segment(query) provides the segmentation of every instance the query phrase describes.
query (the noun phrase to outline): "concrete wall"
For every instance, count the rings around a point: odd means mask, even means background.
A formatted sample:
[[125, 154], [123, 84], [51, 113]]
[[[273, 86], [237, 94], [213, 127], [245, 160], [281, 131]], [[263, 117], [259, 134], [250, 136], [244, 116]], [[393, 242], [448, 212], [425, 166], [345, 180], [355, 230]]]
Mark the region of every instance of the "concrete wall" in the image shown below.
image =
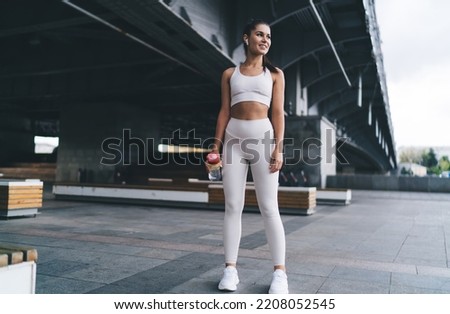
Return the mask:
[[430, 192], [450, 192], [450, 178], [426, 177], [394, 176], [372, 175], [337, 175], [333, 176], [327, 176], [326, 185], [329, 188], [345, 188], [354, 189], [377, 190], [413, 191]]
[[[156, 146], [159, 142], [159, 114], [147, 108], [139, 107], [131, 104], [117, 103], [65, 105], [61, 111], [60, 144], [58, 150], [56, 181], [61, 182], [78, 182], [113, 183], [115, 170], [125, 163], [135, 163], [140, 155], [147, 154], [138, 145], [134, 144], [124, 148], [124, 130], [129, 130], [129, 137], [132, 141], [145, 143], [147, 139], [153, 139]], [[104, 140], [111, 140], [113, 150], [105, 151]], [[121, 156], [113, 162], [111, 152], [116, 152], [121, 151]], [[145, 149], [150, 149], [150, 153], [154, 148], [146, 145]]]
[[237, 14], [232, 5], [227, 1], [219, 0], [221, 1], [199, 0], [195, 1], [187, 0], [178, 0], [176, 1], [171, 1], [169, 5], [174, 12], [186, 20], [192, 27], [194, 29], [206, 39], [214, 43], [224, 54], [231, 55], [235, 47], [234, 42], [236, 34], [235, 30], [230, 27], [229, 21]]
[[32, 158], [34, 154], [34, 136], [30, 119], [17, 114], [2, 112], [0, 116], [0, 164], [6, 164], [21, 161], [26, 161]]

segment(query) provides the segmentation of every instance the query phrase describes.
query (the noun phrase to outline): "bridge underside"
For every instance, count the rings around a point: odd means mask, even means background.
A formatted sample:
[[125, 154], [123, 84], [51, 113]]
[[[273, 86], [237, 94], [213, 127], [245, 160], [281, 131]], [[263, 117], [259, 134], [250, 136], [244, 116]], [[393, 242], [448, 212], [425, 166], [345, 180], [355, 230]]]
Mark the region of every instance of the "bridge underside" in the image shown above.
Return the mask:
[[[186, 133], [195, 130], [174, 144], [197, 144], [199, 138], [205, 146], [214, 132], [216, 115], [220, 105], [220, 78], [223, 70], [244, 60], [241, 38], [242, 27], [252, 16], [270, 22], [273, 40], [269, 58], [284, 71], [286, 76], [286, 94], [285, 111], [288, 116], [322, 116], [335, 126], [337, 139], [343, 143], [340, 152], [349, 164], [338, 165], [338, 170], [350, 169], [363, 172], [386, 172], [396, 167], [395, 147], [373, 0], [325, 0], [307, 1], [272, 0], [156, 1], [107, 0], [83, 1], [46, 1], [18, 0], [0, 2], [0, 34], [2, 69], [0, 73], [0, 144], [11, 148], [10, 154], [3, 153], [0, 157], [2, 163], [29, 157], [34, 135], [59, 136], [66, 155], [57, 160], [72, 173], [84, 164], [89, 164], [87, 154], [98, 154], [103, 139], [128, 127], [138, 136], [154, 138], [157, 142], [172, 137], [176, 129]], [[78, 161], [71, 156], [78, 150], [86, 150]], [[91, 135], [103, 127], [104, 132], [97, 136]], [[89, 140], [97, 142], [80, 147]], [[77, 133], [83, 140], [77, 142]], [[133, 128], [135, 124], [147, 126]]]

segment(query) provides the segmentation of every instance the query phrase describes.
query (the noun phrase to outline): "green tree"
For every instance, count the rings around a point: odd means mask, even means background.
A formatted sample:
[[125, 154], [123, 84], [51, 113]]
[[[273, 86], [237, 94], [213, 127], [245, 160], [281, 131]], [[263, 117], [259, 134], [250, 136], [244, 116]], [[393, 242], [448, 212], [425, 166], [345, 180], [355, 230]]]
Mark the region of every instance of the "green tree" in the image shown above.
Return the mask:
[[430, 148], [428, 152], [424, 152], [422, 155], [422, 165], [426, 167], [430, 170], [432, 168], [437, 166], [438, 165], [438, 161], [435, 153], [433, 148]]
[[439, 160], [439, 167], [441, 172], [444, 171], [448, 171], [450, 168], [450, 162], [449, 157], [445, 155], [446, 156], [442, 156]]
[[410, 169], [408, 170], [407, 171], [405, 167], [402, 167], [401, 171], [401, 175], [406, 175], [410, 176], [413, 175], [412, 171]]
[[401, 150], [399, 158], [400, 162], [415, 163], [420, 164], [422, 161], [422, 155], [426, 153], [424, 149], [419, 149], [411, 147], [409, 148], [405, 148]]

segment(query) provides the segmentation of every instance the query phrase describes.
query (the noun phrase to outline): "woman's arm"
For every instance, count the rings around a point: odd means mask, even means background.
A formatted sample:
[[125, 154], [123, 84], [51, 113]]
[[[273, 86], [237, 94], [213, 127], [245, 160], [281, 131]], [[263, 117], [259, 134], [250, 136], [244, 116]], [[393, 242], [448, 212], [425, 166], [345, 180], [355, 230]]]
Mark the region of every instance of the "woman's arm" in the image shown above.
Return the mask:
[[231, 100], [230, 91], [230, 86], [229, 82], [232, 74], [235, 68], [229, 68], [223, 72], [221, 82], [221, 107], [218, 116], [216, 126], [215, 138], [213, 147], [212, 151], [217, 153], [220, 152], [224, 138], [225, 130], [226, 127], [230, 118], [230, 104]]
[[285, 126], [284, 105], [285, 83], [284, 74], [282, 70], [277, 68], [278, 72], [273, 74], [274, 80], [272, 102], [272, 108], [271, 121], [274, 129], [275, 147], [271, 157], [270, 167], [270, 171], [273, 172], [279, 171], [281, 169], [283, 162], [283, 150], [284, 132]]

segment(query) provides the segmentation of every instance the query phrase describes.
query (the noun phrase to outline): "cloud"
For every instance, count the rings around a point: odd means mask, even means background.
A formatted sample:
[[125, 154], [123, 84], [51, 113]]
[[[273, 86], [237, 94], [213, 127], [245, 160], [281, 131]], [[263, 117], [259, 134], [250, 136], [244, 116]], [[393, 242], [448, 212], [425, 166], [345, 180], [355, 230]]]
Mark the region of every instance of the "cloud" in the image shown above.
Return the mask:
[[421, 146], [439, 146], [450, 145], [449, 133], [450, 105], [450, 23], [447, 17], [450, 7], [450, 0], [431, 0], [427, 1], [417, 0], [378, 0], [375, 2], [382, 43], [382, 48], [393, 123], [395, 140], [398, 146], [408, 145]]
[[450, 43], [449, 37], [450, 29], [450, 24], [447, 16], [450, 9], [450, 1], [444, 0], [425, 1], [419, 0], [381, 0], [377, 0], [375, 5], [379, 6], [378, 11], [378, 20], [381, 34], [382, 44], [382, 48], [386, 67], [388, 68], [390, 77], [394, 80], [399, 79], [408, 75], [426, 64], [434, 63], [435, 64], [449, 59]]
[[391, 83], [388, 88], [392, 118], [394, 123], [394, 135], [398, 144], [405, 145], [428, 145], [437, 146], [450, 145], [450, 82], [448, 77], [450, 72], [450, 60], [446, 64], [432, 65], [426, 65], [409, 76]]

